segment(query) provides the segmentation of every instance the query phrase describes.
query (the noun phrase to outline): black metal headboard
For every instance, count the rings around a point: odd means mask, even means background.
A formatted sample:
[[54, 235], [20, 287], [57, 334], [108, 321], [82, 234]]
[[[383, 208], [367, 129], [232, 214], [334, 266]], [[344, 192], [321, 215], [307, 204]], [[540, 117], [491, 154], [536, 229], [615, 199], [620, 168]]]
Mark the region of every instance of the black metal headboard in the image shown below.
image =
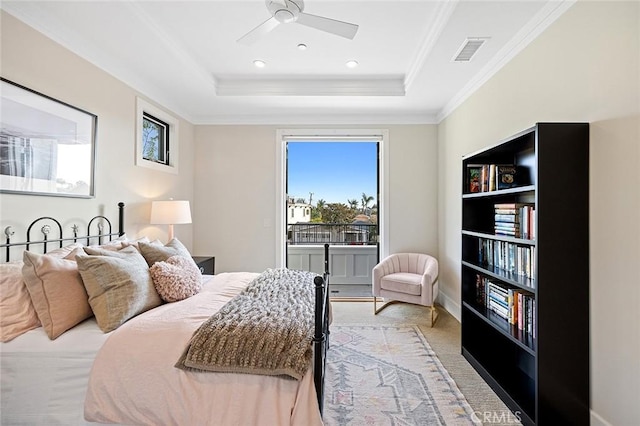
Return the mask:
[[[86, 235], [79, 235], [79, 227], [75, 224], [71, 227], [72, 231], [72, 237], [63, 237], [63, 228], [59, 221], [54, 218], [47, 216], [40, 217], [32, 222], [28, 227], [26, 233], [26, 240], [21, 242], [11, 242], [11, 238], [15, 233], [9, 225], [3, 230], [6, 237], [6, 243], [0, 244], [0, 248], [6, 251], [5, 261], [10, 262], [10, 249], [15, 246], [24, 246], [27, 251], [31, 245], [41, 245], [43, 253], [47, 253], [47, 245], [51, 243], [59, 243], [59, 247], [63, 247], [63, 242], [76, 242], [86, 240], [86, 245], [90, 245], [91, 239], [97, 239], [98, 244], [102, 244], [104, 238], [108, 238], [110, 242], [114, 236], [119, 237], [124, 235], [124, 202], [118, 202], [118, 228], [117, 232], [113, 232], [111, 221], [106, 217], [102, 215], [95, 216], [89, 220]], [[40, 231], [42, 235], [41, 240], [32, 241], [31, 233], [35, 225], [41, 223]], [[49, 238], [52, 231], [52, 225], [57, 231], [58, 238]], [[97, 229], [97, 233], [92, 233], [92, 228]], [[105, 230], [105, 223], [108, 228]]]

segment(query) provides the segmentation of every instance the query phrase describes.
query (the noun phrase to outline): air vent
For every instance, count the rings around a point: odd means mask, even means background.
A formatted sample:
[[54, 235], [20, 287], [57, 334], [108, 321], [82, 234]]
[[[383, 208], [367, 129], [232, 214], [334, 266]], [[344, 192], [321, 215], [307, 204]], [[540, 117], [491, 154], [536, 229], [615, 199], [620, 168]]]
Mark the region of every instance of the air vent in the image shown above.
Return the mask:
[[469, 62], [479, 49], [488, 39], [487, 37], [482, 38], [477, 37], [473, 38], [467, 38], [454, 56], [453, 61], [456, 62]]

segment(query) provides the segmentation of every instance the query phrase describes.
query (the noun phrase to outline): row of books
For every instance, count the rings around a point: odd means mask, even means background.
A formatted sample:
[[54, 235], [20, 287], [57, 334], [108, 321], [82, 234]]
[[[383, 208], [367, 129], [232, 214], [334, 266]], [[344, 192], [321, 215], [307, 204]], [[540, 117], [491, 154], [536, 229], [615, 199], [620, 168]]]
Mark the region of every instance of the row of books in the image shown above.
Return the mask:
[[467, 164], [468, 190], [471, 193], [493, 191], [515, 187], [517, 184], [516, 173], [523, 168], [510, 164]]
[[536, 313], [535, 315], [536, 301], [534, 295], [523, 290], [510, 288], [477, 274], [477, 287], [480, 291], [479, 302], [505, 320], [510, 324], [515, 325], [518, 329], [530, 334], [535, 338], [536, 332]]
[[494, 231], [496, 235], [504, 235], [511, 236], [515, 238], [535, 239], [535, 208], [533, 204], [527, 203], [499, 203], [494, 205], [495, 212], [494, 221]]
[[479, 265], [486, 265], [501, 269], [507, 273], [513, 274], [530, 278], [535, 278], [535, 248], [531, 246], [524, 246], [508, 242], [481, 238], [479, 240], [478, 259]]

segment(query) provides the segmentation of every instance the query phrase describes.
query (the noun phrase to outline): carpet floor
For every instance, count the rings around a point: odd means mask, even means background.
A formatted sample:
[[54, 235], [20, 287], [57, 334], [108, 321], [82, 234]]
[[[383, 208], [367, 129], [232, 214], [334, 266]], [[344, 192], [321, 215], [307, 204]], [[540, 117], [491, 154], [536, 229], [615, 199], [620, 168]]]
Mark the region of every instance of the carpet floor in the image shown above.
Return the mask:
[[[518, 420], [464, 358], [461, 354], [460, 341], [460, 324], [455, 318], [442, 308], [438, 308], [439, 316], [433, 328], [429, 326], [429, 308], [408, 304], [395, 304], [388, 307], [377, 315], [373, 315], [373, 303], [364, 301], [332, 301], [333, 324], [334, 327], [371, 325], [382, 326], [392, 326], [415, 325], [419, 330], [443, 367], [448, 373], [468, 403], [473, 413], [472, 420], [478, 420], [485, 425], [515, 425], [520, 424]], [[354, 419], [352, 423], [327, 423], [331, 424], [347, 424], [351, 425], [364, 424], [384, 424], [393, 425], [408, 424], [429, 425], [433, 423], [407, 423], [387, 421], [386, 423], [367, 423], [359, 419]], [[327, 393], [327, 402], [330, 397]], [[332, 333], [332, 346], [334, 337]]]

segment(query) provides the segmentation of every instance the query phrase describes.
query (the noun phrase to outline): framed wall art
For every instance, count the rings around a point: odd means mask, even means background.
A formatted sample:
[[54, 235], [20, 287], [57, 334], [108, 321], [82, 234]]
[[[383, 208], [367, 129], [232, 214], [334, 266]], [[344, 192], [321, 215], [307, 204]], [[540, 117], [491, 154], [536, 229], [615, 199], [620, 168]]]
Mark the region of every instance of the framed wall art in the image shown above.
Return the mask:
[[94, 197], [95, 148], [97, 125], [97, 116], [85, 111], [5, 79], [1, 77], [0, 98], [0, 192], [7, 193], [88, 198]]

